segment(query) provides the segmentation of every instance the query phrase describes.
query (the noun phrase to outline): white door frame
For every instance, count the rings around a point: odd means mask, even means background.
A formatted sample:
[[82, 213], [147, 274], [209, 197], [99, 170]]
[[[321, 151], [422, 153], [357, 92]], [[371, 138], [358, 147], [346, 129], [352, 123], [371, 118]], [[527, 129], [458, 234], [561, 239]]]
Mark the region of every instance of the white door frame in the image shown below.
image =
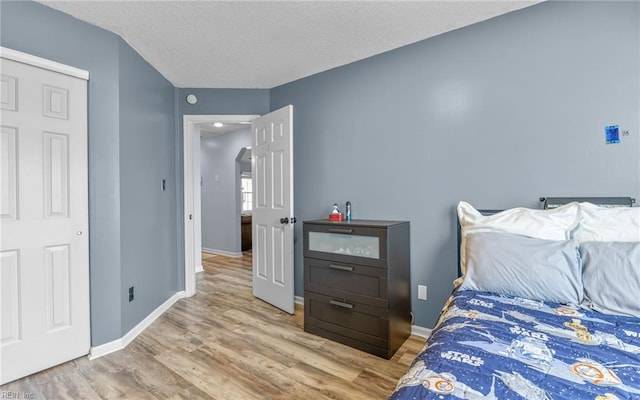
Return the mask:
[[230, 123], [235, 123], [251, 121], [261, 115], [183, 115], [183, 179], [184, 183], [183, 187], [184, 209], [183, 219], [184, 229], [184, 266], [185, 288], [186, 297], [194, 296], [196, 292], [195, 265], [195, 252], [202, 250], [193, 248], [196, 241], [196, 236], [202, 233], [194, 231], [194, 219], [189, 218], [201, 218], [201, 215], [194, 215], [194, 177], [193, 152], [194, 148], [193, 141], [193, 134], [196, 124], [217, 122]]

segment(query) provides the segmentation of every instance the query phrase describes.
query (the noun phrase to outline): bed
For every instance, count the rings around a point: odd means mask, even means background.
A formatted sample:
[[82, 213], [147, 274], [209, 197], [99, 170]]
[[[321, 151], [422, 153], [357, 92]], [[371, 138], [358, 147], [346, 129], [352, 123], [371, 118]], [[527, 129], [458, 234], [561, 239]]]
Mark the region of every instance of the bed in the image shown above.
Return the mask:
[[458, 210], [460, 225], [460, 278], [424, 348], [414, 360], [409, 370], [399, 381], [390, 399], [395, 400], [422, 399], [596, 399], [601, 400], [640, 399], [640, 207], [613, 208], [586, 202], [570, 202], [549, 210], [515, 209], [483, 214], [467, 203], [460, 203]]

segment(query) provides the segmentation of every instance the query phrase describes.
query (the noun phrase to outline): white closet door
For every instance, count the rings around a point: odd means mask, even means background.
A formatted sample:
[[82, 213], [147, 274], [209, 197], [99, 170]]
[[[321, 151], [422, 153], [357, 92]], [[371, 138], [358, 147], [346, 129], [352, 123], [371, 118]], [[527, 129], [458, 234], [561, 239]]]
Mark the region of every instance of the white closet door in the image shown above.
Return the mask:
[[1, 226], [0, 249], [0, 385], [86, 354], [90, 348], [88, 234], [87, 131], [87, 80], [8, 59], [1, 53], [1, 59], [0, 222]]

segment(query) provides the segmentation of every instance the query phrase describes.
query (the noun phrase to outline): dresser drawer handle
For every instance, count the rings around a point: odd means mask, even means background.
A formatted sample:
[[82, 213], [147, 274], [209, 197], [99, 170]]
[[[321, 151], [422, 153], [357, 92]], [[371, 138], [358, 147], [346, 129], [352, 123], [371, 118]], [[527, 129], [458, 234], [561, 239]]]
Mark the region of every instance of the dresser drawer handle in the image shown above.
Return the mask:
[[352, 304], [351, 304], [335, 300], [333, 300], [333, 299], [329, 301], [329, 304], [343, 308], [350, 309], [351, 309], [355, 306]]
[[331, 269], [344, 271], [351, 272], [354, 270], [354, 267], [350, 266], [346, 266], [333, 264], [329, 264], [328, 267], [329, 268]]
[[351, 234], [353, 233], [353, 229], [337, 228], [328, 228], [328, 231], [334, 233]]

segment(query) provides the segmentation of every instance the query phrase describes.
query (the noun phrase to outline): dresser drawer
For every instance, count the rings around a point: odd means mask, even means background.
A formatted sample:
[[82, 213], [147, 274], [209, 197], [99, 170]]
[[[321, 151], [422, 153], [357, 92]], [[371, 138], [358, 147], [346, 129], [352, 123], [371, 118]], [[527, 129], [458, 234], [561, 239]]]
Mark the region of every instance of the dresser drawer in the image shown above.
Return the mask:
[[305, 257], [304, 262], [304, 271], [305, 289], [321, 294], [349, 299], [361, 303], [383, 308], [387, 308], [387, 269], [317, 259]]
[[341, 223], [320, 225], [305, 223], [304, 228], [304, 256], [319, 259], [324, 259], [370, 266], [385, 267], [387, 258], [387, 230], [374, 227], [351, 225]]
[[388, 348], [388, 332], [389, 326], [387, 317], [388, 313], [387, 309], [372, 306], [348, 300], [305, 291], [305, 330], [309, 327], [314, 327], [381, 348]]

